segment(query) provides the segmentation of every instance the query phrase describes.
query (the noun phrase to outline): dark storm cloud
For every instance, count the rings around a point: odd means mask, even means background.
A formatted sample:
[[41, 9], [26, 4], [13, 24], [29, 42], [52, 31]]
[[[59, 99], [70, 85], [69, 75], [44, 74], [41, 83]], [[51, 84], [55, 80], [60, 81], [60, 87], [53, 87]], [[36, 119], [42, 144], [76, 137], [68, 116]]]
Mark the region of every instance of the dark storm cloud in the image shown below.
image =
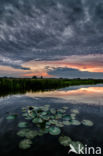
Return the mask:
[[56, 68], [52, 70], [47, 73], [58, 77], [69, 78], [83, 78], [81, 79], [86, 78], [101, 79], [103, 79], [103, 73], [93, 72], [80, 71], [76, 69], [68, 68]]
[[[76, 54], [76, 55], [85, 54], [92, 54], [103, 53], [103, 44], [102, 46], [103, 40], [103, 4], [102, 0], [8, 0], [0, 0], [0, 52], [1, 56], [13, 60], [13, 59], [18, 60], [24, 61], [33, 60], [56, 60], [61, 59], [65, 56]], [[15, 67], [14, 63], [10, 63], [11, 66]], [[1, 60], [0, 64], [4, 64]], [[20, 64], [17, 65], [20, 66]]]

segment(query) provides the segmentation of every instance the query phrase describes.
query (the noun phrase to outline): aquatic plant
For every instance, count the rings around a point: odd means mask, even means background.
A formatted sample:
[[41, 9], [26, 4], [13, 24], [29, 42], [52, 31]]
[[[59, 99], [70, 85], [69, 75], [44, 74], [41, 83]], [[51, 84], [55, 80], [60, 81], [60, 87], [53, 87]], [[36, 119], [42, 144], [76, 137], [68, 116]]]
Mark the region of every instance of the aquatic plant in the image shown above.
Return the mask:
[[21, 137], [25, 137], [27, 135], [25, 134], [29, 132], [29, 129], [23, 129], [19, 131], [18, 130], [17, 135]]
[[69, 146], [71, 144], [72, 140], [70, 137], [66, 136], [60, 136], [59, 139], [59, 143], [64, 146]]
[[59, 135], [61, 132], [60, 128], [56, 127], [50, 127], [49, 130], [49, 134], [54, 135]]
[[82, 123], [83, 125], [88, 126], [93, 126], [94, 125], [92, 121], [88, 120], [83, 120]]
[[81, 122], [77, 120], [73, 120], [72, 119], [71, 124], [77, 126], [81, 124]]
[[23, 128], [27, 127], [27, 123], [25, 122], [19, 122], [18, 125], [19, 128]]
[[[17, 134], [19, 137], [23, 137], [24, 139], [19, 143], [19, 147], [22, 149], [27, 149], [31, 147], [32, 142], [31, 140], [38, 136], [42, 136], [46, 134], [54, 135], [55, 136], [60, 135], [62, 131], [62, 127], [66, 126], [70, 126], [75, 125], [73, 126], [78, 126], [82, 124], [86, 126], [93, 126], [93, 122], [89, 120], [83, 120], [81, 123], [80, 121], [76, 119], [76, 115], [80, 112], [76, 109], [74, 109], [70, 110], [70, 114], [66, 113], [68, 107], [63, 107], [60, 109], [51, 108], [49, 105], [44, 105], [42, 106], [29, 106], [24, 108], [23, 106], [22, 111], [22, 115], [27, 122], [23, 121], [24, 122], [19, 122], [18, 125], [19, 128], [23, 128], [18, 131]], [[60, 144], [64, 146], [70, 146], [70, 144], [74, 146], [75, 149], [77, 149], [78, 143], [81, 143], [77, 141], [72, 141], [72, 139], [70, 137], [66, 136], [60, 136], [59, 139]], [[15, 119], [16, 115], [12, 114], [5, 119], [10, 120]], [[27, 128], [25, 127], [29, 126], [31, 123], [33, 125], [32, 128]]]
[[77, 114], [79, 114], [79, 110], [77, 109], [71, 109], [71, 112]]
[[17, 114], [12, 114], [8, 116], [5, 118], [8, 120], [14, 120], [17, 116]]
[[20, 148], [25, 150], [26, 149], [30, 148], [32, 143], [33, 142], [29, 139], [26, 139], [22, 140], [19, 144], [19, 146]]

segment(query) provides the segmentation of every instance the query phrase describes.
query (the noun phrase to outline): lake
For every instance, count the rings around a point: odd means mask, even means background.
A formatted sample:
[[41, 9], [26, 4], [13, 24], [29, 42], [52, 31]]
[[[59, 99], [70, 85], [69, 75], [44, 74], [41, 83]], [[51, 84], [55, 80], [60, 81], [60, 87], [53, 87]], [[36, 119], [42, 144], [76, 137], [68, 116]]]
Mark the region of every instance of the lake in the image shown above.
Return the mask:
[[[10, 95], [0, 98], [0, 155], [21, 155], [40, 156], [44, 154], [46, 156], [50, 155], [57, 156], [68, 156], [69, 146], [63, 146], [60, 142], [60, 136], [65, 137], [63, 136], [68, 136], [74, 141], [80, 141], [84, 145], [92, 146], [97, 148], [98, 146], [102, 147], [103, 143], [103, 122], [102, 124], [103, 118], [103, 84], [99, 85], [76, 86], [55, 90], [40, 92], [28, 92], [25, 94]], [[20, 143], [24, 138], [17, 135], [19, 131], [25, 128], [25, 124], [20, 126], [20, 122], [27, 122], [28, 126], [26, 128], [34, 130], [39, 130], [32, 124], [31, 120], [24, 118], [23, 114], [26, 110], [24, 109], [29, 108], [30, 110], [30, 106], [34, 106], [34, 108], [40, 107], [41, 108], [46, 105], [49, 105], [48, 111], [53, 108], [57, 111], [64, 113], [61, 111], [65, 106], [64, 116], [63, 114], [59, 122], [63, 122], [62, 126], [58, 126], [62, 133], [55, 135], [50, 135], [50, 133], [41, 134], [32, 139], [32, 143], [30, 148], [24, 150], [20, 148]], [[73, 120], [80, 121], [73, 124], [69, 124], [63, 121], [62, 121], [65, 115], [70, 115], [76, 114], [76, 120], [75, 115]], [[89, 120], [94, 124], [90, 126], [83, 124], [83, 120]], [[11, 114], [16, 114], [14, 119], [7, 118], [9, 115], [9, 118]], [[40, 125], [37, 124], [37, 125], [40, 130]], [[51, 128], [50, 124], [47, 128]], [[46, 111], [42, 112], [43, 113]], [[53, 119], [53, 114], [52, 117]], [[55, 116], [55, 112], [54, 113]]]

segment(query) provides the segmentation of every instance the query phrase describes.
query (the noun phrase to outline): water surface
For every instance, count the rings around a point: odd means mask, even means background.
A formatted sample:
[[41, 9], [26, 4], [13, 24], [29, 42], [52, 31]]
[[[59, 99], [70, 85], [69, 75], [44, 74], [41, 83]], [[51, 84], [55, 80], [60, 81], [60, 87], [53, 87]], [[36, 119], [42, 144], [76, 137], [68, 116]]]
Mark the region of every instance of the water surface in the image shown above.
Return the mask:
[[[17, 133], [19, 129], [17, 125], [20, 121], [24, 121], [23, 117], [22, 116], [21, 108], [27, 106], [41, 106], [46, 104], [53, 108], [61, 108], [64, 106], [68, 106], [69, 110], [65, 113], [69, 114], [71, 109], [77, 109], [81, 112], [77, 115], [77, 119], [81, 121], [84, 119], [90, 120], [94, 123], [94, 127], [88, 127], [83, 125], [75, 126], [64, 126], [62, 129], [62, 133], [67, 136], [71, 137], [72, 139], [76, 141], [80, 141], [84, 144], [86, 144], [89, 146], [94, 146], [94, 147], [103, 145], [103, 123], [102, 125], [103, 117], [103, 85], [96, 85], [94, 86], [80, 86], [68, 87], [63, 89], [41, 92], [30, 92], [23, 95], [23, 94], [14, 95], [0, 98], [0, 151], [1, 155], [8, 155], [12, 154], [17, 155], [21, 155], [25, 154], [33, 156], [36, 155], [41, 155], [46, 154], [44, 155], [64, 156], [68, 155], [68, 148], [63, 146], [59, 144], [58, 140], [58, 136], [51, 136], [47, 134], [41, 137], [38, 137], [33, 140], [33, 144], [31, 148], [27, 150], [23, 150], [19, 149], [18, 145], [21, 139], [15, 134]], [[17, 113], [18, 115], [16, 119], [12, 121], [10, 121], [6, 120], [6, 116], [7, 118], [9, 112], [12, 113]]]

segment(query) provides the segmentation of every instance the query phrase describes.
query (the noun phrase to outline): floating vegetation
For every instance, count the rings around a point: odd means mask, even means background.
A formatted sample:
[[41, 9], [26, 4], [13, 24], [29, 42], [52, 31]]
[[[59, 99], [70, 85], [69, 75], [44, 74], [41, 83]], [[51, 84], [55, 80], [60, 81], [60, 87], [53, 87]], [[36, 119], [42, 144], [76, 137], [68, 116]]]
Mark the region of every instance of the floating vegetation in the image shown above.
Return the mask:
[[36, 118], [31, 121], [34, 123], [42, 123], [44, 121], [40, 118]]
[[[72, 109], [70, 114], [65, 113], [68, 109], [68, 107], [63, 107], [60, 109], [51, 108], [49, 105], [44, 105], [42, 106], [33, 106], [23, 107], [22, 110], [22, 118], [23, 116], [26, 121], [20, 122], [18, 123], [18, 127], [21, 129], [17, 132], [17, 136], [21, 137], [24, 139], [19, 143], [19, 147], [22, 149], [26, 149], [30, 148], [32, 144], [32, 141], [35, 137], [40, 136], [38, 137], [48, 134], [56, 136], [61, 134], [62, 130], [62, 127], [66, 126], [70, 126], [75, 125], [73, 126], [78, 126], [82, 124], [86, 126], [93, 126], [93, 122], [89, 120], [84, 120], [81, 122], [80, 121], [76, 119], [76, 115], [80, 112], [76, 109]], [[80, 143], [82, 147], [83, 146], [80, 142], [76, 141], [77, 142], [72, 141], [72, 140], [70, 137], [66, 136], [60, 136], [59, 139], [60, 144], [64, 146], [73, 146], [77, 150], [78, 143], [79, 145]], [[7, 116], [6, 120], [12, 120], [16, 118], [16, 115], [14, 114]]]
[[56, 114], [56, 109], [53, 108], [49, 111], [53, 114]]
[[27, 123], [25, 122], [20, 122], [18, 125], [19, 128], [23, 128], [27, 127]]
[[64, 146], [69, 146], [71, 144], [72, 140], [70, 137], [66, 136], [60, 136], [59, 139], [59, 143]]
[[82, 123], [77, 120], [72, 120], [71, 124], [77, 126], [81, 124]]
[[65, 113], [67, 111], [64, 109], [58, 109], [57, 112], [61, 113]]
[[65, 109], [63, 110], [67, 110], [69, 108], [65, 106], [61, 108]]
[[75, 151], [78, 155], [79, 153], [79, 152], [78, 149], [79, 151], [78, 145], [81, 149], [85, 147], [84, 146], [81, 142], [77, 141], [72, 141], [70, 146], [72, 149], [72, 146], [74, 150], [75, 148]]
[[72, 109], [71, 112], [77, 114], [79, 114], [79, 110], [77, 109]]
[[8, 120], [14, 120], [17, 116], [17, 114], [13, 114], [8, 116], [5, 118]]
[[63, 118], [63, 120], [67, 120], [67, 121], [71, 119], [72, 118], [68, 115], [64, 115]]
[[63, 124], [67, 126], [71, 125], [71, 122], [69, 121], [63, 121]]
[[83, 125], [88, 126], [93, 126], [94, 125], [92, 121], [88, 120], [83, 120], [82, 123]]
[[59, 135], [61, 132], [60, 128], [56, 127], [50, 127], [49, 129], [49, 133], [52, 135]]
[[17, 135], [21, 137], [25, 137], [27, 135], [25, 134], [29, 132], [29, 129], [23, 129], [19, 131], [18, 130]]
[[36, 137], [38, 134], [38, 132], [37, 131], [29, 130], [29, 131], [25, 133], [25, 137], [28, 139], [32, 139]]
[[32, 143], [33, 142], [29, 139], [26, 139], [22, 140], [19, 144], [19, 148], [23, 149], [26, 150], [24, 149], [29, 149], [31, 147]]

